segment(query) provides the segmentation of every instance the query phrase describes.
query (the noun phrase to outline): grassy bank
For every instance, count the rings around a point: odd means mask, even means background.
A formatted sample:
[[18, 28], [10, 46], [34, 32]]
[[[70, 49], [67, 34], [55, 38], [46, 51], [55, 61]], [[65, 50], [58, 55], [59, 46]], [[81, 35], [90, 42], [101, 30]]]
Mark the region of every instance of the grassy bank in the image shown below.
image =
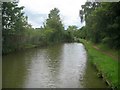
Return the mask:
[[102, 44], [93, 44], [101, 50], [101, 51], [105, 53], [109, 56], [116, 60], [118, 60], [118, 50], [112, 49], [106, 45], [101, 43]]
[[119, 62], [113, 58], [104, 53], [103, 53], [99, 50], [98, 50], [92, 46], [95, 46], [90, 42], [84, 40], [80, 40], [85, 46], [86, 49], [88, 53], [88, 61], [89, 59], [94, 66], [95, 66], [98, 71], [98, 75], [99, 77], [103, 77], [103, 81], [104, 79], [108, 84], [108, 85], [113, 88], [117, 88], [119, 87], [120, 89], [120, 83], [118, 83], [118, 64]]

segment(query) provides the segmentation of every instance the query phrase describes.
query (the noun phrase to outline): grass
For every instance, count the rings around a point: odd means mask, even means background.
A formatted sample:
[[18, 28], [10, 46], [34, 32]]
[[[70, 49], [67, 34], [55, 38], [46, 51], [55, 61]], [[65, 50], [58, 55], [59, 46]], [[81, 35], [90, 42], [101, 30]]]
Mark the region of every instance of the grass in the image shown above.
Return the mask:
[[93, 49], [93, 44], [91, 42], [87, 42], [87, 41], [81, 39], [80, 42], [82, 42], [84, 44], [88, 54], [88, 60], [90, 60], [96, 67], [98, 71], [102, 74], [104, 79], [109, 82], [110, 87], [115, 88], [120, 88], [120, 81], [118, 84], [118, 66], [119, 62], [116, 60], [115, 60], [109, 56], [105, 54], [94, 48]]
[[107, 45], [100, 43], [102, 44], [95, 45], [103, 51], [103, 52], [107, 53], [112, 56], [113, 56], [114, 59], [118, 59], [118, 50], [112, 49], [108, 47], [107, 46]]

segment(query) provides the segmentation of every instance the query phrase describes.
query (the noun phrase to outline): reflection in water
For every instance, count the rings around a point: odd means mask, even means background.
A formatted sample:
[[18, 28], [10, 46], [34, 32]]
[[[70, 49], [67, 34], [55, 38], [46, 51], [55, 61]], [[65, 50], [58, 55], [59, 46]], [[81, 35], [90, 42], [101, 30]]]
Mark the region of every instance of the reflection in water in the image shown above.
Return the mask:
[[[88, 60], [86, 64], [86, 67], [84, 75], [82, 84], [83, 84], [84, 87], [88, 88], [92, 87], [90, 88], [107, 88], [107, 86], [103, 80], [100, 80], [102, 79], [97, 77], [97, 73], [95, 69], [95, 67], [94, 69], [90, 61]], [[88, 82], [87, 83], [87, 81], [88, 81]]]
[[63, 47], [63, 44], [59, 44], [61, 45], [56, 45], [53, 47], [51, 47], [48, 49], [47, 50], [48, 59], [46, 61], [50, 71], [51, 76], [50, 74], [51, 78], [51, 80], [49, 80], [53, 83], [49, 83], [49, 87], [53, 87], [51, 88], [56, 87], [60, 84], [59, 83], [58, 84], [59, 80], [58, 76], [60, 72], [60, 64], [62, 61], [61, 57], [62, 55], [63, 49], [62, 51]]
[[75, 44], [71, 43], [73, 44], [64, 44], [63, 53], [62, 60], [64, 61], [61, 63], [61, 67], [60, 70], [61, 68], [60, 72], [61, 70], [59, 77], [60, 75], [60, 83], [59, 87], [65, 88], [63, 87], [67, 88], [69, 87], [70, 88], [77, 88], [81, 87], [82, 89], [82, 87], [79, 80], [82, 78], [84, 69], [85, 68], [86, 60], [86, 53], [84, 49], [82, 44], [74, 43]]
[[[88, 69], [89, 65], [91, 67], [88, 63], [86, 59], [86, 52], [83, 45], [79, 43], [65, 43], [67, 44], [62, 44], [51, 46], [53, 47], [41, 48], [29, 49], [29, 50], [18, 52], [11, 54], [8, 55], [3, 57], [3, 87], [8, 88], [16, 88], [20, 87], [27, 88], [76, 88], [95, 87], [105, 87], [105, 85], [97, 78], [93, 78], [97, 75], [91, 73], [96, 73], [90, 69], [93, 69], [91, 68]], [[94, 85], [91, 84], [92, 80], [93, 81], [97, 83]]]
[[3, 56], [2, 67], [3, 67], [2, 74], [3, 74], [2, 77], [2, 87], [6, 87], [10, 88], [15, 87], [22, 87], [24, 83], [24, 81], [26, 77], [25, 77], [27, 73], [26, 71], [28, 67], [30, 64], [30, 60], [32, 57], [32, 56], [31, 52], [27, 52], [27, 50], [24, 54], [24, 52], [16, 52], [6, 56]]

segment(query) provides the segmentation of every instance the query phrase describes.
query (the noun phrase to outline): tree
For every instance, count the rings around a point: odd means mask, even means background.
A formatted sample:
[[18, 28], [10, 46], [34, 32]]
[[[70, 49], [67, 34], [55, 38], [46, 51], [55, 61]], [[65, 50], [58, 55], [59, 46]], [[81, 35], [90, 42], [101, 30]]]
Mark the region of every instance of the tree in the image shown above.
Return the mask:
[[3, 2], [2, 7], [2, 37], [3, 41], [2, 39], [3, 45], [3, 53], [6, 52], [14, 51], [15, 50], [19, 47], [20, 47], [20, 43], [22, 42], [24, 30], [25, 30], [25, 27], [27, 23], [26, 19], [23, 12], [22, 11], [24, 7], [18, 7], [17, 2], [12, 3], [10, 2]]
[[84, 12], [83, 16], [85, 16], [86, 26], [87, 38], [95, 43], [102, 43], [106, 44], [110, 47], [115, 48], [119, 48], [120, 44], [119, 42], [120, 38], [120, 12], [119, 14], [120, 8], [120, 2], [115, 2], [107, 3], [101, 2], [103, 3], [88, 2], [86, 3], [84, 4], [86, 5], [82, 5], [82, 9]]
[[51, 10], [48, 16], [48, 19], [46, 20], [45, 29], [49, 29], [53, 31], [53, 32], [50, 38], [52, 39], [49, 39], [53, 42], [61, 42], [63, 38], [63, 32], [64, 28], [62, 22], [60, 18], [59, 11], [57, 8], [55, 8]]

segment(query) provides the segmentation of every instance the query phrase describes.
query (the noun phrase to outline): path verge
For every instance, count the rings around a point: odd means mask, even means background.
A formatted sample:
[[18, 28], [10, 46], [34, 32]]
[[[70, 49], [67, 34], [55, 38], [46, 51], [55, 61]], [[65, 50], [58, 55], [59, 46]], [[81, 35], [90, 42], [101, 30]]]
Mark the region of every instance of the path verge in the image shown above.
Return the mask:
[[107, 55], [103, 53], [99, 51], [101, 50], [97, 50], [97, 49], [93, 47], [93, 44], [85, 40], [81, 39], [80, 38], [80, 42], [81, 42], [85, 45], [86, 51], [87, 49], [88, 60], [90, 60], [90, 61], [95, 67], [98, 71], [98, 75], [97, 73], [98, 76], [103, 78], [103, 79], [109, 86], [110, 87], [114, 89], [117, 89], [119, 87], [120, 89], [120, 83], [117, 82], [119, 82], [118, 77], [118, 64], [120, 64], [117, 60], [115, 60], [108, 55]]

